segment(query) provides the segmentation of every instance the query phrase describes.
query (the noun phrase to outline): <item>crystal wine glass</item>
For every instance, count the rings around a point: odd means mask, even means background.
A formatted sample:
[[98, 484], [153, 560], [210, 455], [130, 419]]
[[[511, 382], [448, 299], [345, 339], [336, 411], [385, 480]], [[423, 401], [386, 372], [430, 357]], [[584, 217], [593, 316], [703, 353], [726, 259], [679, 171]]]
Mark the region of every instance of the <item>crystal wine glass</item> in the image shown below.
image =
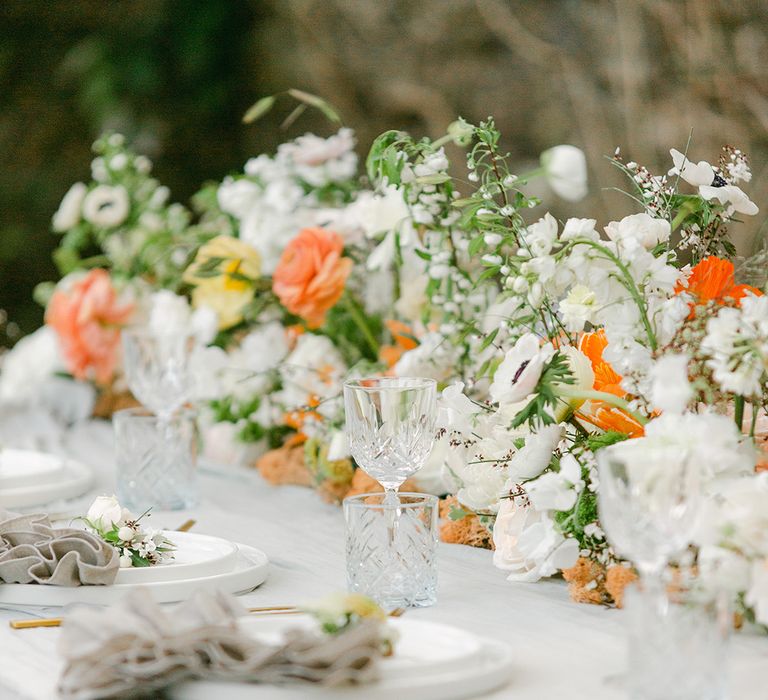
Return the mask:
[[698, 524], [702, 501], [700, 469], [688, 453], [672, 446], [650, 445], [643, 439], [618, 443], [597, 452], [600, 485], [599, 494], [600, 519], [609, 540], [618, 553], [626, 557], [636, 565], [647, 589], [658, 594], [663, 593], [662, 574], [671, 559], [682, 552], [692, 539]]
[[170, 332], [161, 332], [145, 327], [134, 327], [122, 330], [122, 338], [126, 379], [134, 396], [161, 419], [167, 421], [189, 398], [191, 380], [189, 370], [189, 361], [194, 345], [194, 337], [190, 334], [176, 331]]
[[370, 476], [378, 481], [385, 489], [385, 502], [398, 503], [397, 492], [402, 483], [422, 467], [430, 454], [435, 436], [436, 406], [436, 381], [425, 378], [367, 378], [346, 381], [344, 385], [346, 427], [352, 455], [359, 466]]

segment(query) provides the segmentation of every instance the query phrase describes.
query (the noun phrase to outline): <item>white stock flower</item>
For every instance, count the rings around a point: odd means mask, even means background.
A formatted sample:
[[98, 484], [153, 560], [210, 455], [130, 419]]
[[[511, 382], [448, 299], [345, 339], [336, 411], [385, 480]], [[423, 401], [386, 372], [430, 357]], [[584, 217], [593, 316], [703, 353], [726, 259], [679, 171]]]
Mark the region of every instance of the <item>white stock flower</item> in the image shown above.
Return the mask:
[[256, 183], [244, 178], [235, 179], [227, 176], [217, 190], [217, 200], [222, 210], [238, 219], [244, 219], [259, 203], [262, 187]]
[[543, 577], [550, 576], [565, 568], [571, 567], [576, 563], [579, 553], [579, 543], [573, 538], [564, 538], [557, 530], [554, 522], [546, 512], [536, 510], [528, 504], [516, 504], [513, 499], [503, 499], [494, 525], [493, 538], [495, 549], [492, 561], [496, 567], [510, 572], [507, 580], [521, 582], [534, 582]]
[[688, 366], [690, 358], [687, 354], [667, 354], [656, 360], [650, 373], [651, 385], [650, 399], [654, 408], [664, 413], [683, 413], [694, 394], [688, 378]]
[[734, 185], [725, 185], [720, 187], [710, 186], [703, 186], [699, 187], [699, 194], [707, 201], [715, 200], [725, 206], [725, 212], [726, 216], [730, 217], [735, 213], [739, 213], [752, 216], [758, 213], [759, 209], [740, 188]]
[[558, 228], [557, 221], [550, 213], [546, 213], [545, 216], [529, 226], [520, 232], [520, 236], [523, 242], [518, 252], [520, 255], [529, 256], [534, 258], [542, 256], [548, 255], [551, 251], [557, 238]]
[[706, 334], [700, 347], [711, 356], [706, 363], [713, 370], [714, 378], [723, 390], [744, 396], [760, 396], [764, 390], [764, 374], [768, 369], [768, 296], [758, 296], [748, 295], [742, 299], [740, 309], [728, 307], [721, 309], [718, 314], [707, 322]]
[[548, 466], [564, 432], [562, 427], [558, 424], [553, 424], [537, 428], [537, 432], [526, 435], [524, 446], [517, 451], [510, 461], [508, 467], [510, 481], [517, 483], [523, 480], [535, 478], [541, 474]]
[[575, 202], [584, 198], [588, 194], [587, 179], [587, 169], [586, 158], [582, 150], [572, 145], [559, 145], [541, 153], [541, 163], [545, 170], [545, 176], [552, 190], [560, 197], [571, 202]]
[[89, 509], [86, 516], [88, 520], [96, 526], [103, 530], [109, 530], [115, 524], [120, 523], [123, 518], [123, 510], [114, 494], [113, 496], [99, 496], [94, 500]]
[[675, 167], [669, 170], [668, 175], [671, 176], [679, 175], [683, 180], [696, 187], [712, 185], [715, 179], [715, 172], [712, 166], [705, 161], [701, 161], [694, 163], [688, 159], [684, 154], [675, 149], [670, 149], [670, 153]]
[[409, 211], [402, 190], [393, 185], [388, 185], [379, 192], [364, 191], [359, 193], [356, 199], [347, 208], [347, 212], [357, 222], [367, 238], [373, 238], [380, 234], [402, 230], [405, 234], [406, 243], [409, 242], [410, 227], [406, 225], [410, 217]]
[[63, 198], [59, 206], [52, 219], [52, 227], [55, 232], [64, 232], [72, 228], [80, 222], [82, 206], [87, 193], [87, 188], [85, 184], [81, 182], [74, 183]]
[[354, 150], [356, 143], [353, 130], [345, 127], [326, 139], [313, 134], [308, 133], [278, 147], [278, 158], [283, 158], [291, 163], [297, 175], [308, 184], [314, 187], [322, 187], [328, 184], [342, 182], [354, 177], [357, 169], [357, 156]]
[[645, 428], [645, 436], [651, 445], [655, 444], [665, 447], [672, 447], [689, 457], [700, 469], [705, 480], [747, 474], [753, 471], [755, 463], [755, 452], [750, 440], [744, 438], [730, 417], [712, 413], [686, 413], [682, 414], [667, 413], [648, 422]]
[[763, 560], [754, 562], [752, 566], [750, 587], [746, 594], [745, 601], [749, 605], [754, 609], [756, 622], [764, 625], [768, 625], [768, 558]]
[[569, 218], [566, 222], [560, 237], [562, 241], [567, 241], [578, 238], [582, 238], [596, 241], [600, 238], [599, 234], [596, 230], [596, 219]]
[[516, 403], [524, 399], [534, 392], [546, 363], [552, 359], [555, 351], [550, 342], [541, 347], [539, 338], [531, 333], [527, 333], [518, 340], [513, 348], [508, 351], [495, 373], [489, 392], [492, 401], [501, 404]]
[[605, 227], [605, 231], [611, 241], [634, 247], [634, 244], [638, 244], [647, 250], [651, 250], [659, 244], [669, 241], [671, 233], [671, 227], [669, 221], [652, 217], [646, 213], [637, 213], [623, 218], [618, 222], [611, 222]]
[[527, 483], [525, 487], [532, 505], [537, 510], [566, 511], [573, 507], [579, 494], [585, 485], [581, 475], [581, 466], [572, 454], [565, 454], [560, 461], [560, 468], [559, 472], [549, 471], [532, 481]]
[[83, 217], [88, 221], [96, 226], [107, 228], [117, 227], [125, 221], [130, 211], [130, 203], [127, 191], [123, 186], [98, 185], [86, 195], [82, 207]]
[[579, 332], [583, 331], [586, 323], [593, 323], [595, 314], [597, 301], [595, 292], [588, 287], [582, 284], [577, 284], [570, 291], [566, 297], [559, 304], [559, 309], [562, 315], [563, 323], [568, 331], [573, 332]]

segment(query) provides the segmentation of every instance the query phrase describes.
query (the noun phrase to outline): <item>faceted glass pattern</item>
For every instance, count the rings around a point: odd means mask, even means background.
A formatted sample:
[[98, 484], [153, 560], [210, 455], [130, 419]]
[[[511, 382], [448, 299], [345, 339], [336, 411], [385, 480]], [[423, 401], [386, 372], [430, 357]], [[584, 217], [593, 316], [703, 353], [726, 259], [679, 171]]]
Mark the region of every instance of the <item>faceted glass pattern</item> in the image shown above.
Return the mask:
[[433, 379], [413, 378], [372, 378], [347, 381], [344, 386], [346, 429], [352, 455], [359, 466], [388, 490], [394, 490], [423, 466], [431, 451], [435, 436], [436, 404], [436, 383]]
[[145, 409], [135, 408], [116, 412], [113, 419], [114, 424], [117, 471], [117, 492], [120, 503], [138, 515], [149, 508], [160, 510], [173, 510], [190, 508], [197, 503], [196, 463], [197, 437], [195, 417], [193, 411], [180, 411], [168, 420], [162, 420]]
[[136, 327], [121, 331], [126, 378], [132, 393], [144, 406], [161, 416], [168, 416], [182, 406], [189, 397], [191, 381], [189, 370], [189, 360], [195, 342], [190, 335], [176, 332], [158, 333], [146, 328]]
[[345, 499], [347, 575], [348, 590], [370, 596], [387, 610], [403, 607], [423, 607], [436, 603], [437, 571], [436, 559], [438, 536], [438, 499], [432, 495], [409, 493], [399, 494], [400, 505], [393, 505], [380, 493], [359, 495]]

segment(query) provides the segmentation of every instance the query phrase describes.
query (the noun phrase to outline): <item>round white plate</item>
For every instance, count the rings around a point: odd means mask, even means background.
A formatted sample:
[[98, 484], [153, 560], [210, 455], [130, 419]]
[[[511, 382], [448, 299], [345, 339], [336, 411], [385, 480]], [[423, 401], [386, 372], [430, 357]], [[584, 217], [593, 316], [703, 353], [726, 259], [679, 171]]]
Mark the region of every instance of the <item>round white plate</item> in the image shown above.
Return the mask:
[[193, 533], [177, 532], [164, 532], [165, 536], [175, 544], [174, 559], [166, 563], [149, 567], [120, 569], [115, 584], [142, 584], [166, 581], [174, 581], [211, 576], [230, 572], [236, 567], [238, 551], [237, 545], [225, 539]]
[[114, 605], [129, 591], [141, 586], [151, 592], [156, 602], [163, 603], [177, 602], [188, 599], [193, 592], [198, 590], [219, 591], [235, 594], [250, 591], [266, 580], [268, 569], [268, 558], [262, 551], [246, 545], [239, 544], [234, 568], [228, 572], [209, 576], [195, 577], [171, 581], [148, 582], [143, 584], [119, 583], [107, 586], [89, 586], [67, 587], [32, 584], [0, 584], [0, 605], [61, 606], [78, 603], [100, 605]]
[[43, 506], [54, 501], [78, 497], [83, 494], [90, 488], [93, 478], [91, 470], [82, 463], [39, 452], [9, 449], [0, 451], [0, 507], [10, 509]]
[[[512, 677], [514, 652], [510, 646], [449, 626], [405, 618], [389, 621], [400, 635], [393, 657], [381, 660], [381, 679], [368, 685], [338, 688], [325, 688], [304, 684], [282, 686], [206, 681], [189, 682], [174, 688], [170, 694], [173, 699], [206, 700], [215, 697], [225, 697], [229, 700], [282, 700], [360, 698], [367, 700], [391, 700], [398, 697], [412, 697], [421, 700], [461, 700], [475, 698], [506, 685]], [[287, 616], [276, 618], [252, 616], [243, 619], [242, 624], [255, 635], [273, 643], [279, 636], [279, 632], [293, 626], [306, 624], [306, 620]]]
[[65, 474], [64, 459], [55, 455], [27, 450], [6, 448], [0, 450], [0, 492], [9, 489], [31, 487], [42, 481], [60, 480]]

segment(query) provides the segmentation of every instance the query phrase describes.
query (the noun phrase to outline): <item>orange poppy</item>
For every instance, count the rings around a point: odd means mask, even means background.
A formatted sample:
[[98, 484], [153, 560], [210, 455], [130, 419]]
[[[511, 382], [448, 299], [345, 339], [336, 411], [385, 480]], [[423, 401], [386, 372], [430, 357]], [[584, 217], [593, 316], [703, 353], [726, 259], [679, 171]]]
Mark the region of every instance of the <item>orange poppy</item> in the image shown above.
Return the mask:
[[[579, 350], [590, 360], [595, 378], [593, 390], [609, 393], [622, 398], [626, 397], [626, 393], [621, 386], [621, 377], [610, 364], [603, 359], [603, 352], [608, 343], [603, 329], [597, 331], [583, 334], [579, 342]], [[638, 437], [644, 434], [643, 426], [627, 413], [602, 401], [589, 401], [583, 405], [578, 417], [605, 431], [617, 431], [633, 437]]]
[[739, 305], [741, 299], [748, 293], [763, 295], [759, 289], [745, 284], [735, 284], [735, 269], [732, 262], [713, 256], [706, 258], [693, 267], [686, 286], [679, 283], [675, 290], [677, 294], [688, 292], [694, 299], [691, 311], [691, 317], [695, 316], [695, 306], [704, 304], [713, 301], [721, 305]]

